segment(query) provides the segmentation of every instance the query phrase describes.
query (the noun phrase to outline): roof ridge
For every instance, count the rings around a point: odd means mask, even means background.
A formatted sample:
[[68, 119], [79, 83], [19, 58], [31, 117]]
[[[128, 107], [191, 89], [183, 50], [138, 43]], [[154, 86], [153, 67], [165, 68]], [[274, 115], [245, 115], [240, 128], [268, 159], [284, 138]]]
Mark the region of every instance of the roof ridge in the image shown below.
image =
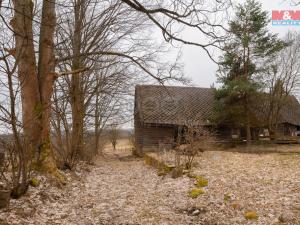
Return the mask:
[[145, 84], [138, 84], [137, 83], [136, 88], [139, 87], [159, 87], [174, 88], [191, 88], [206, 89], [213, 89], [215, 88], [207, 87], [191, 86], [186, 86], [170, 85], [161, 85]]

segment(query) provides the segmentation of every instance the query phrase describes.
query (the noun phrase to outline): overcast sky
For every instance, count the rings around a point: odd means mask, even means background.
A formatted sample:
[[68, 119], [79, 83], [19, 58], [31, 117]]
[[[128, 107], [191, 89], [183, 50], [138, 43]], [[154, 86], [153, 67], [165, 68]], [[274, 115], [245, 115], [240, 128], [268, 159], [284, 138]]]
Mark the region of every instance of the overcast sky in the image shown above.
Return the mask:
[[[192, 82], [194, 86], [205, 87], [210, 87], [216, 80], [215, 74], [217, 67], [201, 49], [194, 46], [184, 46], [183, 51], [182, 60], [185, 66], [185, 75], [192, 78]], [[292, 9], [296, 10], [296, 9], [300, 10], [300, 6], [296, 7], [290, 5], [288, 1], [280, 0], [261, 0], [262, 6], [263, 4], [263, 9], [269, 12], [269, 16], [271, 17], [271, 10], [283, 10]], [[280, 36], [284, 36], [288, 30], [296, 30], [300, 31], [300, 26], [272, 26], [270, 22], [269, 28], [271, 32], [275, 33], [279, 33]], [[188, 35], [194, 35], [191, 31]], [[241, 3], [245, 1], [243, 1], [236, 1]]]

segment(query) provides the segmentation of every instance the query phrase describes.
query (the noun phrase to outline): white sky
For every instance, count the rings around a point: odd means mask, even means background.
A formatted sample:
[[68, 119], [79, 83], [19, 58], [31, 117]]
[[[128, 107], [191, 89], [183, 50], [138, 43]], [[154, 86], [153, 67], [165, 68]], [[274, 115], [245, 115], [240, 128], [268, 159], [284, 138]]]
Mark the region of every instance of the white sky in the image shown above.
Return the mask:
[[[206, 87], [210, 87], [216, 80], [215, 74], [217, 67], [209, 58], [204, 51], [197, 47], [193, 46], [184, 46], [183, 51], [182, 60], [185, 66], [185, 75], [191, 78], [193, 86]], [[288, 1], [280, 0], [261, 0], [264, 10], [268, 11], [271, 18], [271, 11], [274, 10], [288, 10], [286, 9], [300, 10], [300, 6], [295, 7], [290, 5]], [[288, 30], [296, 30], [300, 31], [300, 26], [272, 26], [270, 22], [270, 31], [274, 33], [279, 33], [280, 36], [284, 36]], [[191, 31], [188, 35], [194, 35]], [[243, 1], [236, 1], [241, 3], [245, 1]]]

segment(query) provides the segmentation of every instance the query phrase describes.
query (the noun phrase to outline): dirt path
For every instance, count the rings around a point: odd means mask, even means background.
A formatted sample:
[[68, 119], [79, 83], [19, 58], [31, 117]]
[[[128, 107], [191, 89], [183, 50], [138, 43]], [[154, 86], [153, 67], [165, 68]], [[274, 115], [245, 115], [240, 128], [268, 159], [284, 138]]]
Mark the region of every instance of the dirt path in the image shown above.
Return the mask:
[[[44, 181], [38, 188], [31, 188], [26, 196], [18, 200], [13, 200], [10, 212], [0, 212], [0, 218], [6, 220], [11, 224], [32, 224], [41, 225], [45, 224], [86, 225], [94, 224], [105, 225], [114, 225], [137, 224], [141, 225], [154, 224], [173, 225], [200, 224], [207, 225], [220, 224], [224, 225], [259, 224], [273, 225], [277, 223], [279, 217], [283, 215], [285, 222], [279, 224], [300, 224], [300, 156], [290, 156], [274, 154], [259, 155], [251, 154], [216, 152], [206, 152], [198, 161], [196, 172], [206, 177], [210, 183], [205, 190], [205, 194], [196, 199], [191, 199], [187, 194], [193, 186], [193, 180], [187, 177], [175, 179], [157, 176], [156, 170], [144, 165], [143, 161], [129, 156], [125, 153], [115, 154], [106, 154], [105, 158], [99, 158], [94, 166], [83, 166], [74, 174], [70, 173], [66, 175], [71, 182], [64, 188], [53, 187]], [[246, 210], [255, 210], [259, 216], [258, 220], [248, 221], [243, 217]], [[196, 208], [201, 210], [196, 215], [190, 215], [189, 211]], [[224, 201], [224, 195], [229, 196]]]
[[146, 167], [142, 160], [124, 156], [115, 157], [110, 155], [103, 159], [99, 159], [95, 168], [86, 178], [84, 187], [82, 189], [86, 195], [82, 195], [74, 196], [76, 202], [80, 202], [77, 208], [77, 213], [81, 216], [69, 217], [67, 220], [75, 224], [77, 220], [82, 224], [183, 224], [190, 219], [182, 213], [176, 213], [180, 208], [184, 208], [186, 204], [186, 198], [182, 198], [186, 193], [191, 181], [187, 178], [183, 178], [176, 180], [169, 178], [158, 177], [154, 169]]
[[157, 176], [155, 170], [145, 166], [142, 160], [125, 156], [126, 155], [108, 155], [103, 159], [98, 159], [95, 166], [87, 168], [85, 171], [76, 175], [81, 178], [67, 185], [63, 190], [54, 187], [42, 186], [36, 189], [31, 188], [26, 196], [19, 200], [13, 200], [11, 206], [12, 212], [0, 213], [0, 218], [5, 219], [12, 224], [64, 224], [69, 225], [76, 224], [80, 225], [99, 224], [111, 225], [118, 224], [188, 224], [185, 222], [190, 221], [190, 217], [182, 213], [182, 209], [186, 208], [187, 191], [191, 183], [190, 178], [182, 178], [175, 180], [171, 178], [165, 178]]

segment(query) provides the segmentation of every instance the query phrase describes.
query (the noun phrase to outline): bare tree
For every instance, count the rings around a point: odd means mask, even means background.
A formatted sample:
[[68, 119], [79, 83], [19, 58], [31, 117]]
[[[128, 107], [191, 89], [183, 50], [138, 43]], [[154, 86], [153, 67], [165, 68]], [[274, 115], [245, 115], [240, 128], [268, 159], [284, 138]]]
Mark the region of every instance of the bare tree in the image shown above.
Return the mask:
[[108, 132], [108, 136], [111, 143], [113, 147], [113, 150], [116, 150], [116, 147], [119, 136], [119, 129], [117, 125], [118, 124], [112, 124], [109, 129]]
[[18, 70], [18, 78], [21, 85], [22, 113], [24, 135], [29, 142], [32, 149], [34, 149], [37, 167], [42, 168], [48, 171], [55, 171], [55, 165], [51, 148], [49, 119], [50, 117], [50, 106], [53, 84], [57, 75], [55, 72], [55, 59], [53, 50], [54, 44], [53, 40], [54, 30], [56, 25], [55, 8], [55, 1], [43, 1], [42, 13], [39, 33], [38, 62], [36, 58], [35, 51], [33, 29], [33, 1], [19, 1], [13, 0], [14, 16], [10, 23], [14, 32], [15, 40], [15, 48], [9, 51], [16, 59]]
[[[15, 56], [18, 68], [18, 79], [21, 84], [22, 114], [23, 128], [24, 134], [28, 142], [35, 153], [36, 169], [49, 172], [59, 177], [59, 173], [57, 173], [51, 144], [50, 129], [51, 96], [52, 96], [54, 83], [57, 77], [70, 74], [75, 76], [88, 68], [81, 67], [79, 59], [79, 65], [68, 68], [64, 71], [57, 73], [54, 68], [59, 62], [71, 60], [75, 62], [83, 55], [91, 57], [95, 55], [107, 55], [105, 56], [126, 60], [139, 68], [146, 74], [160, 81], [173, 77], [172, 68], [168, 74], [157, 73], [157, 70], [146, 61], [141, 61], [139, 56], [131, 53], [120, 52], [116, 49], [103, 49], [101, 50], [87, 49], [87, 51], [78, 53], [74, 52], [64, 58], [55, 57], [54, 46], [54, 38], [55, 28], [59, 25], [56, 21], [56, 14], [55, 10], [57, 5], [55, 0], [50, 1], [46, 0], [41, 1], [41, 13], [36, 15], [33, 11], [34, 7], [33, 1], [23, 0], [12, 0], [13, 4], [14, 16], [10, 23], [11, 28], [14, 32], [15, 40], [15, 48], [9, 49], [9, 54]], [[219, 22], [221, 18], [216, 23], [212, 23], [216, 17], [211, 21], [208, 16], [221, 11], [227, 8], [226, 1], [215, 1], [205, 4], [201, 1], [175, 1], [156, 3], [124, 0], [120, 2], [136, 12], [137, 12], [151, 22], [161, 30], [166, 41], [171, 42], [176, 42], [195, 45], [201, 47], [211, 56], [208, 47], [214, 47], [218, 48], [218, 44], [224, 37], [217, 35], [216, 29], [223, 29]], [[174, 23], [196, 29], [202, 35], [212, 40], [207, 43], [198, 43], [189, 41], [179, 37], [175, 31], [171, 29], [174, 25]], [[60, 5], [68, 4], [68, 1], [59, 1]], [[33, 29], [33, 24], [38, 24], [39, 30]], [[75, 40], [72, 36], [70, 40]], [[69, 23], [66, 19], [65, 23]], [[38, 38], [35, 40], [36, 34]]]
[[[128, 121], [126, 118], [130, 117], [127, 107], [129, 98], [128, 93], [130, 89], [131, 83], [126, 67], [121, 65], [117, 66], [110, 62], [108, 66], [102, 66], [98, 65], [99, 70], [94, 71], [95, 74], [91, 74], [85, 77], [84, 84], [84, 122], [84, 135], [86, 139], [93, 142], [93, 154], [101, 153], [100, 137], [103, 136], [103, 130], [105, 127], [109, 127], [113, 120], [117, 118], [121, 121]], [[74, 151], [71, 147], [72, 117], [69, 95], [69, 79], [65, 77], [64, 79], [59, 79], [55, 86], [55, 90], [53, 97], [53, 103], [52, 125], [54, 129], [54, 140], [56, 152], [62, 156], [58, 158], [63, 159], [62, 164], [66, 163], [69, 167], [73, 167], [79, 158], [78, 152]], [[85, 150], [81, 153], [84, 158], [86, 154], [92, 153]], [[94, 133], [90, 128], [94, 127]]]
[[[20, 99], [19, 91], [21, 87], [17, 81], [16, 73], [17, 67], [16, 61], [10, 54], [7, 48], [0, 49], [0, 50], [1, 57], [0, 58], [0, 84], [1, 92], [0, 99], [2, 100], [0, 103], [0, 116], [1, 128], [5, 128], [5, 134], [0, 131], [3, 135], [0, 139], [0, 149], [4, 150], [3, 160], [5, 159], [5, 165], [3, 168], [0, 164], [2, 171], [0, 174], [1, 179], [6, 181], [8, 188], [12, 190], [11, 195], [16, 199], [26, 192], [28, 185], [28, 179], [31, 165], [30, 162], [32, 153], [29, 148], [21, 133], [22, 124], [19, 120], [18, 111], [18, 103]], [[4, 38], [1, 41], [2, 46], [6, 45], [7, 46], [12, 44], [10, 39]], [[4, 171], [7, 172], [5, 175]]]
[[267, 118], [268, 123], [270, 131], [274, 134], [277, 129], [278, 124], [280, 117], [280, 112], [284, 106], [288, 105], [288, 99], [291, 95], [296, 93], [299, 88], [300, 80], [300, 60], [299, 62], [300, 54], [299, 50], [300, 46], [300, 34], [296, 32], [290, 32], [286, 35], [285, 40], [289, 45], [278, 54], [275, 59], [267, 75], [267, 79], [264, 83], [266, 84], [268, 92], [268, 96], [269, 108]]
[[[134, 10], [124, 6], [121, 2], [104, 3], [89, 1], [69, 1], [74, 8], [70, 13], [62, 10], [62, 14], [58, 16], [58, 21], [63, 21], [73, 17], [75, 19], [67, 24], [60, 22], [57, 31], [59, 42], [57, 49], [60, 60], [58, 67], [62, 70], [68, 70], [77, 71], [81, 68], [88, 68], [88, 70], [82, 71], [67, 78], [59, 79], [66, 81], [68, 90], [64, 90], [65, 96], [68, 96], [70, 102], [72, 115], [72, 122], [70, 146], [75, 155], [84, 154], [84, 137], [87, 132], [86, 125], [95, 125], [95, 152], [98, 152], [98, 144], [102, 129], [108, 120], [108, 118], [125, 113], [124, 101], [133, 89], [129, 87], [143, 72], [132, 67], [132, 61], [118, 57], [116, 55], [108, 56], [100, 51], [112, 52], [117, 51], [121, 54], [126, 55], [136, 55], [136, 62], [147, 65], [148, 69], [156, 67], [159, 72], [156, 76], [162, 79], [165, 73], [174, 74], [171, 79], [181, 79], [181, 74], [175, 75], [175, 71], [180, 71], [180, 67], [175, 64], [168, 66], [169, 62], [161, 63], [164, 61], [159, 59], [159, 53], [166, 53], [166, 47], [161, 45], [155, 47], [154, 42], [143, 33], [146, 28], [150, 28], [145, 19]], [[94, 124], [91, 124], [90, 117], [94, 118]], [[99, 8], [100, 5], [104, 6]]]
[[[70, 148], [71, 158], [78, 158], [78, 155], [84, 154], [84, 139], [85, 133], [91, 133], [85, 127], [95, 125], [95, 152], [98, 152], [98, 144], [102, 129], [109, 117], [113, 116], [119, 111], [121, 104], [120, 94], [126, 94], [124, 90], [130, 90], [124, 86], [128, 85], [129, 75], [133, 75], [129, 68], [132, 64], [115, 57], [108, 57], [102, 54], [88, 54], [91, 52], [100, 52], [106, 49], [109, 51], [120, 46], [119, 42], [126, 43], [123, 39], [128, 39], [144, 26], [141, 22], [137, 23], [138, 20], [133, 12], [126, 12], [119, 2], [114, 2], [110, 4], [104, 1], [99, 9], [100, 3], [96, 3], [92, 1], [70, 1], [74, 9], [69, 13], [64, 12], [59, 16], [59, 20], [62, 21], [73, 17], [74, 21], [64, 25], [63, 23], [57, 30], [57, 36], [60, 44], [57, 47], [58, 56], [63, 59], [57, 66], [62, 70], [66, 70], [70, 69], [76, 71], [81, 67], [89, 69], [58, 80], [64, 96], [60, 96], [62, 101], [68, 99], [68, 103], [71, 107], [72, 117], [70, 132]], [[133, 43], [129, 45], [128, 50], [123, 47], [122, 50], [125, 53], [141, 51], [141, 48], [134, 47]]]
[[94, 89], [94, 96], [90, 100], [87, 106], [87, 111], [86, 113], [87, 121], [91, 118], [89, 125], [94, 127], [94, 139], [95, 143], [94, 147], [94, 153], [101, 153], [101, 149], [99, 149], [100, 138], [105, 128], [110, 126], [113, 121], [117, 120], [124, 123], [128, 122], [128, 118], [130, 118], [129, 109], [126, 107], [131, 98], [130, 94], [133, 80], [130, 78], [131, 74], [122, 66], [113, 66], [113, 68], [108, 67], [100, 70], [99, 74], [95, 74]]
[[[226, 36], [223, 36], [221, 31], [225, 30], [222, 21], [224, 19], [224, 15], [227, 16], [224, 12], [231, 6], [231, 1], [223, 1], [216, 0], [205, 2], [196, 0], [182, 1], [161, 1], [155, 2], [151, 1], [121, 0], [130, 7], [143, 14], [154, 24], [161, 30], [164, 38], [167, 42], [177, 42], [201, 47], [209, 55], [212, 60], [214, 60], [210, 52], [210, 48], [220, 48], [219, 44], [225, 40]], [[187, 40], [181, 36], [181, 33], [175, 28], [179, 26], [186, 28], [192, 28], [198, 31], [202, 35], [207, 38], [208, 43], [200, 43]], [[217, 13], [221, 11], [221, 15]]]

